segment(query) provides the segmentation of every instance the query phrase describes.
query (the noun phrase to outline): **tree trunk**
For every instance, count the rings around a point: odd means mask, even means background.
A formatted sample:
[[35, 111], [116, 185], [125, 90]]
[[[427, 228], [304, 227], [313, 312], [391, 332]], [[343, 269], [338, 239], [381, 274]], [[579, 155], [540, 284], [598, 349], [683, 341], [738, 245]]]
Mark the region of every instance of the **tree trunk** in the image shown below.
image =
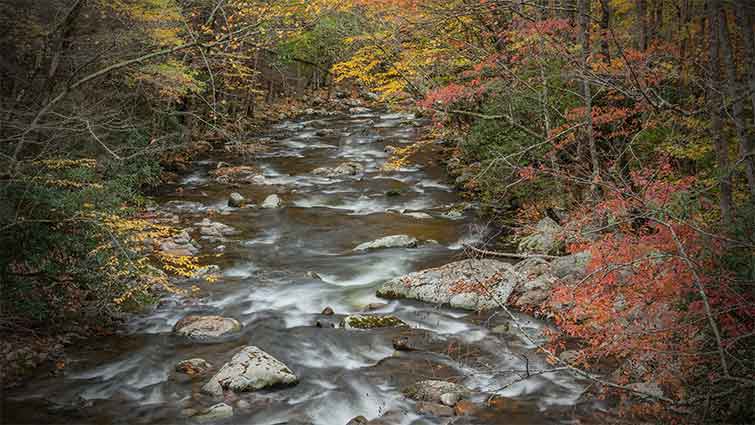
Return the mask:
[[743, 99], [733, 55], [733, 49], [728, 28], [728, 24], [725, 10], [721, 9], [719, 16], [720, 21], [719, 23], [721, 48], [727, 80], [726, 87], [728, 96], [732, 106], [732, 117], [734, 122], [740, 149], [741, 161], [745, 167], [745, 172], [751, 197], [751, 201], [755, 202], [755, 161], [751, 144], [747, 134], [747, 130], [745, 126]]
[[598, 189], [597, 184], [599, 179], [600, 171], [599, 161], [593, 128], [592, 111], [591, 89], [588, 76], [589, 67], [589, 59], [591, 50], [590, 43], [590, 0], [578, 0], [579, 27], [579, 43], [582, 49], [581, 53], [582, 81], [585, 110], [586, 132], [592, 167], [591, 194], [595, 200], [598, 194]]
[[641, 51], [645, 51], [647, 48], [647, 32], [646, 5], [647, 7], [646, 0], [636, 0], [637, 4], [636, 13], [637, 11], [637, 17], [638, 47]]
[[745, 69], [748, 69], [748, 83], [753, 113], [753, 124], [755, 127], [755, 37], [753, 33], [752, 27], [755, 22], [753, 22], [752, 13], [753, 6], [749, 4], [749, 0], [738, 0], [738, 10], [734, 13], [738, 26], [743, 38], [744, 58], [749, 58], [749, 62], [747, 60]]
[[609, 0], [600, 0], [601, 8], [601, 19], [600, 23], [601, 29], [601, 50], [603, 57], [603, 59], [606, 64], [610, 64], [611, 60], [609, 45], [609, 35], [611, 15], [610, 6]]
[[709, 62], [708, 66], [709, 90], [708, 100], [711, 117], [711, 130], [717, 157], [718, 174], [720, 193], [719, 201], [722, 221], [728, 225], [733, 221], [732, 192], [728, 143], [722, 132], [722, 126], [721, 111], [723, 103], [719, 78], [720, 74], [720, 12], [720, 0], [710, 0], [708, 5], [709, 37]]

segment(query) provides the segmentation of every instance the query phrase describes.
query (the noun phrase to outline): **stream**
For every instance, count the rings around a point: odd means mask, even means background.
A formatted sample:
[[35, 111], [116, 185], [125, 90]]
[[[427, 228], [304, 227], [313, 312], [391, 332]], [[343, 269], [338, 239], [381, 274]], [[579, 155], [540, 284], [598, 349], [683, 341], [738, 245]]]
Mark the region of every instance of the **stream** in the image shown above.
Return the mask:
[[[412, 116], [364, 109], [347, 115], [305, 117], [271, 127], [267, 136], [270, 149], [250, 158], [234, 154], [197, 161], [177, 186], [167, 186], [156, 199], [165, 208], [178, 210], [182, 228], [208, 217], [208, 208], [218, 211], [209, 218], [239, 230], [224, 240], [203, 239], [196, 233], [203, 261], [220, 266], [220, 279], [213, 283], [195, 283], [202, 288], [197, 298], [166, 297], [153, 310], [130, 319], [125, 329], [113, 336], [87, 340], [67, 349], [66, 370], [62, 376], [39, 375], [4, 396], [4, 419], [10, 423], [127, 423], [132, 424], [195, 423], [186, 409], [200, 411], [219, 401], [199, 392], [208, 376], [192, 379], [173, 370], [178, 361], [200, 357], [219, 368], [242, 346], [256, 345], [289, 366], [300, 379], [298, 385], [239, 394], [226, 402], [234, 407], [234, 416], [218, 423], [344, 425], [359, 414], [371, 420], [393, 412], [395, 424], [555, 424], [576, 422], [571, 414], [586, 384], [566, 373], [544, 373], [510, 385], [518, 376], [509, 371], [538, 370], [550, 367], [526, 340], [519, 335], [501, 314], [486, 315], [410, 301], [380, 299], [374, 295], [380, 284], [391, 278], [464, 258], [463, 245], [488, 236], [472, 207], [454, 215], [462, 201], [448, 183], [444, 167], [434, 154], [420, 155], [418, 162], [390, 172], [380, 171], [388, 156], [386, 146], [405, 147], [417, 140], [420, 120]], [[473, 400], [482, 404], [494, 393], [506, 401], [468, 417], [441, 418], [417, 413], [414, 402], [401, 395], [401, 388], [422, 379], [453, 380], [474, 391]], [[241, 332], [211, 343], [186, 340], [170, 332], [176, 322], [188, 314], [216, 314], [237, 319], [244, 325]], [[364, 312], [369, 306], [375, 314], [393, 314], [410, 325], [412, 329], [388, 328], [364, 330], [338, 328], [338, 320], [345, 314]], [[264, 176], [237, 187], [218, 183], [208, 174], [220, 161], [258, 166]], [[421, 241], [418, 247], [354, 251], [357, 245], [390, 235], [410, 235]], [[284, 202], [280, 208], [227, 208], [228, 195], [235, 190], [257, 206], [270, 194], [278, 194]], [[435, 341], [428, 350], [395, 351], [392, 341], [397, 335], [409, 332]], [[364, 165], [364, 173], [331, 178], [311, 174], [317, 167], [334, 167], [349, 160]], [[523, 315], [519, 319], [536, 335], [548, 325]], [[335, 316], [320, 315], [325, 307], [333, 308]]]

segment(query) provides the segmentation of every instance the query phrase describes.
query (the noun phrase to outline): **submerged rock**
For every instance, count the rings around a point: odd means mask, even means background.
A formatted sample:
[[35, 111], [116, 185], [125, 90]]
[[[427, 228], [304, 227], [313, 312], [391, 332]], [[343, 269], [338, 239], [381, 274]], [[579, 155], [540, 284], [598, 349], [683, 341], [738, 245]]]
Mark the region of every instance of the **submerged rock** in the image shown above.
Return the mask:
[[193, 418], [200, 422], [208, 422], [217, 421], [223, 419], [228, 418], [233, 416], [233, 408], [225, 403], [220, 403], [212, 406], [204, 412], [197, 415], [193, 416]]
[[267, 197], [264, 201], [261, 206], [262, 208], [271, 209], [278, 208], [282, 205], [282, 201], [278, 195], [276, 194], [272, 194]]
[[177, 372], [186, 374], [191, 376], [195, 376], [200, 375], [205, 373], [212, 368], [211, 364], [205, 360], [200, 358], [195, 358], [191, 359], [184, 360], [178, 363], [175, 368]]
[[393, 279], [383, 284], [377, 291], [377, 295], [386, 298], [406, 298], [471, 310], [483, 310], [497, 308], [506, 303], [513, 290], [523, 279], [522, 275], [514, 270], [512, 265], [500, 261], [489, 259], [468, 259], [447, 264], [443, 266], [424, 270]]
[[453, 408], [438, 403], [422, 402], [417, 402], [416, 407], [417, 412], [423, 415], [426, 415], [438, 417], [449, 417], [454, 416], [455, 413]]
[[371, 329], [391, 327], [404, 327], [408, 326], [406, 323], [394, 316], [364, 315], [350, 315], [343, 319], [340, 324], [340, 327], [348, 329]]
[[355, 251], [363, 251], [372, 249], [391, 248], [412, 248], [417, 246], [418, 242], [416, 238], [406, 235], [391, 235], [393, 236], [388, 236], [369, 242], [363, 243], [354, 248]]
[[282, 362], [255, 346], [247, 346], [233, 356], [230, 362], [226, 363], [216, 375], [211, 378], [209, 382], [202, 387], [202, 392], [217, 396], [222, 395], [224, 390], [230, 390], [236, 392], [252, 391], [274, 386], [285, 385], [293, 385], [298, 383], [298, 377]]
[[194, 339], [200, 339], [218, 337], [241, 330], [241, 325], [236, 319], [219, 316], [208, 316], [190, 315], [178, 321], [173, 328], [174, 333]]

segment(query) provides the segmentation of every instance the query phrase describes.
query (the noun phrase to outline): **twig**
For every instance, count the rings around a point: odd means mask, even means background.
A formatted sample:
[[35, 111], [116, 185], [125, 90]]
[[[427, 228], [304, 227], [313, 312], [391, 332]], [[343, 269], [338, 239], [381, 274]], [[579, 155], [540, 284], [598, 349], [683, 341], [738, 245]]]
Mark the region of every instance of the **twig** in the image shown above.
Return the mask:
[[553, 259], [564, 258], [559, 256], [548, 255], [542, 254], [524, 254], [508, 253], [493, 251], [486, 250], [475, 247], [467, 244], [463, 244], [463, 247], [468, 249], [476, 253], [486, 256], [490, 256], [510, 258], [521, 259], [537, 258], [546, 259]]

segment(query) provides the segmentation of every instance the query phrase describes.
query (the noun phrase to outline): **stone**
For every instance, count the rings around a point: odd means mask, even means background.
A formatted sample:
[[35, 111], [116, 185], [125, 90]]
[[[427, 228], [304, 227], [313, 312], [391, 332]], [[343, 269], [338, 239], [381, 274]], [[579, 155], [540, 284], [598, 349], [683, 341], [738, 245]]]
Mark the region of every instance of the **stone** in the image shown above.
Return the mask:
[[206, 279], [211, 278], [218, 278], [220, 273], [220, 267], [216, 265], [208, 265], [195, 270], [191, 275], [191, 279], [198, 280]]
[[228, 204], [229, 207], [240, 208], [244, 206], [246, 201], [244, 197], [242, 195], [237, 192], [232, 192], [229, 197]]
[[298, 383], [298, 378], [285, 364], [259, 348], [254, 346], [247, 346], [233, 356], [230, 362], [226, 363], [216, 375], [211, 378], [209, 382], [202, 387], [202, 393], [218, 396], [222, 395], [224, 390], [229, 390], [235, 392], [241, 392], [252, 391], [270, 387], [294, 385]]
[[218, 337], [226, 335], [230, 333], [241, 331], [241, 325], [236, 319], [219, 316], [207, 316], [191, 315], [183, 318], [176, 323], [173, 329], [174, 333], [194, 339], [200, 339]]
[[386, 236], [370, 242], [363, 243], [354, 248], [355, 251], [364, 251], [373, 249], [394, 248], [413, 248], [417, 246], [418, 242], [416, 238], [406, 235], [394, 235], [390, 236]]
[[254, 167], [250, 166], [227, 166], [218, 168], [210, 172], [217, 182], [223, 184], [234, 184], [248, 183], [252, 181], [254, 177], [260, 174], [260, 171]]
[[280, 198], [277, 194], [272, 194], [267, 197], [264, 201], [261, 206], [262, 208], [271, 209], [278, 208], [281, 206], [282, 202]]
[[408, 327], [406, 323], [394, 316], [366, 315], [349, 315], [340, 322], [340, 327], [347, 329], [371, 329], [391, 327]]
[[584, 276], [586, 273], [587, 266], [592, 257], [590, 251], [584, 251], [557, 258], [551, 262], [551, 269], [554, 276], [561, 279], [578, 279]]
[[323, 280], [321, 276], [317, 273], [312, 271], [308, 271], [306, 274], [306, 276], [312, 279], [321, 281]]
[[175, 370], [180, 373], [186, 374], [190, 376], [196, 376], [201, 375], [205, 373], [212, 368], [211, 364], [205, 360], [200, 358], [193, 358], [191, 359], [183, 360], [176, 365]]
[[160, 250], [164, 255], [168, 256], [181, 257], [185, 257], [192, 256], [198, 253], [198, 249], [192, 244], [188, 243], [182, 244], [178, 244], [172, 240], [168, 240], [160, 243]]
[[404, 214], [404, 215], [417, 219], [430, 219], [433, 217], [432, 216], [426, 213], [420, 212], [409, 212]]
[[384, 308], [388, 306], [388, 304], [386, 303], [370, 303], [365, 306], [363, 310], [366, 311], [370, 311], [379, 310]]
[[206, 236], [220, 238], [238, 233], [236, 229], [232, 227], [222, 223], [213, 221], [208, 218], [206, 218], [199, 222], [194, 225], [199, 227], [200, 234]]
[[464, 216], [462, 212], [457, 210], [452, 210], [442, 214], [442, 217], [453, 220], [457, 220], [463, 218], [463, 215]]
[[346, 425], [365, 425], [369, 423], [368, 419], [363, 416], [360, 415], [351, 419]]
[[454, 409], [450, 407], [440, 404], [436, 403], [424, 402], [417, 402], [416, 406], [417, 412], [423, 415], [427, 415], [439, 417], [449, 417], [455, 415]]
[[352, 107], [349, 109], [349, 113], [354, 115], [365, 114], [372, 112], [369, 108], [356, 106], [357, 107]]
[[459, 398], [455, 400], [454, 405], [462, 398], [469, 395], [470, 391], [463, 386], [451, 382], [439, 380], [423, 380], [415, 383], [403, 389], [402, 392], [406, 397], [416, 401], [422, 401], [436, 403], [442, 403], [442, 396], [446, 395], [448, 401], [451, 398], [446, 394], [457, 394]]
[[329, 307], [325, 307], [321, 313], [322, 315], [329, 316], [334, 315], [334, 311], [331, 307], [327, 306]]
[[440, 400], [442, 404], [451, 407], [455, 406], [460, 400], [461, 398], [461, 394], [457, 392], [451, 392], [449, 393], [445, 393], [440, 396]]
[[212, 406], [205, 411], [192, 417], [196, 420], [203, 423], [208, 422], [216, 421], [231, 417], [233, 416], [233, 408], [225, 403], [220, 403]]
[[524, 293], [518, 297], [515, 303], [516, 307], [534, 307], [539, 306], [544, 303], [548, 299], [550, 295], [550, 291], [543, 290], [539, 289], [534, 289], [536, 290], [531, 290]]
[[333, 129], [318, 129], [315, 133], [316, 136], [321, 137], [329, 137], [333, 136], [337, 134], [337, 131]]
[[333, 168], [325, 167], [321, 167], [316, 169], [312, 171], [312, 174], [324, 177], [328, 177], [331, 178], [336, 177], [351, 176], [356, 175], [364, 171], [364, 167], [360, 164], [356, 162], [345, 162]]
[[[498, 308], [506, 303], [514, 288], [523, 281], [523, 277], [510, 264], [491, 259], [468, 259], [451, 263], [438, 267], [424, 270], [393, 279], [383, 284], [377, 291], [377, 295], [386, 298], [405, 298], [470, 310], [488, 310]], [[480, 288], [483, 283], [486, 289], [482, 292]]]
[[527, 253], [550, 254], [554, 254], [561, 250], [563, 243], [561, 237], [563, 230], [561, 226], [548, 216], [538, 222], [533, 233], [524, 237], [519, 241], [518, 248], [519, 252]]

